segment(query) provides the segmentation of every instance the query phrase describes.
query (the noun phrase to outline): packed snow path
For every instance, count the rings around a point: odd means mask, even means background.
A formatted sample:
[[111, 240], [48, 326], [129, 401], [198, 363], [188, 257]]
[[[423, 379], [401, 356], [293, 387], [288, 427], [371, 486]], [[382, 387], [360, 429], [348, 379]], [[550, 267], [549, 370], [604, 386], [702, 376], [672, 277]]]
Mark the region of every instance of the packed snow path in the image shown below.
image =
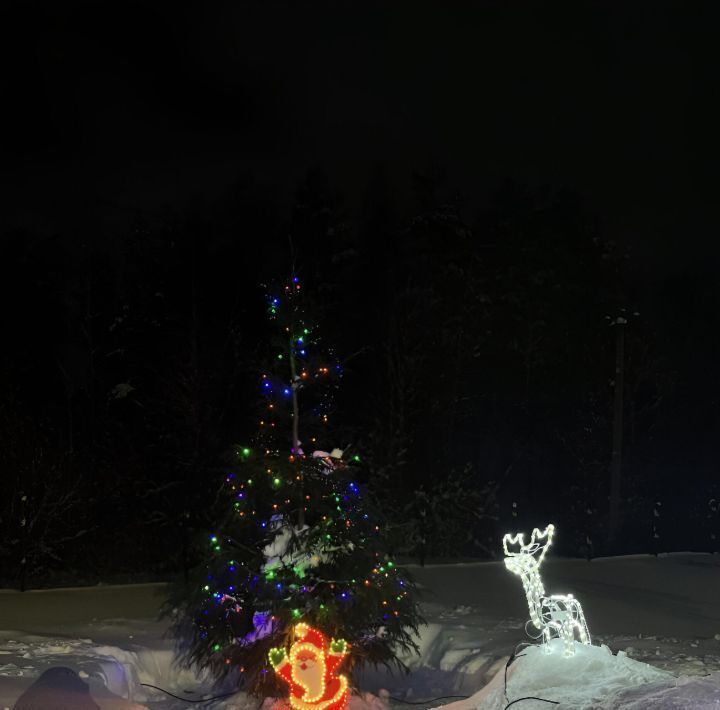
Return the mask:
[[[140, 685], [147, 682], [191, 699], [231, 690], [211, 687], [207, 680], [174, 668], [172, 643], [164, 638], [165, 624], [156, 620], [164, 585], [148, 584], [25, 592], [0, 591], [0, 709], [11, 706], [46, 669], [62, 666], [78, 674], [89, 687], [94, 704], [103, 710], [127, 710], [131, 708], [257, 708], [257, 702], [239, 693], [230, 700], [191, 706]], [[708, 675], [720, 670], [720, 556], [680, 553], [664, 557], [634, 556], [591, 561], [547, 559], [543, 569], [547, 585], [582, 598], [595, 647], [589, 651], [607, 674], [630, 673], [629, 689], [612, 691], [622, 694], [627, 708], [635, 685], [646, 677], [645, 690], [665, 694], [678, 683], [668, 674], [697, 677], [673, 690], [678, 704], [666, 707], [702, 707], [683, 704], [681, 692], [720, 700], [718, 677]], [[414, 701], [449, 695], [475, 696], [459, 702], [458, 707], [494, 710], [506, 701], [488, 684], [501, 682], [506, 659], [519, 642], [528, 640], [524, 631], [527, 609], [522, 587], [500, 562], [411, 567], [423, 591], [427, 627], [422, 628], [421, 657], [406, 659], [412, 670], [409, 676], [391, 677], [381, 672], [368, 672], [363, 679], [364, 690]], [[508, 692], [510, 700], [541, 682], [541, 674], [532, 649], [509, 668]], [[603, 644], [626, 655], [613, 656], [599, 647]], [[531, 700], [518, 705], [523, 710], [534, 707]], [[652, 669], [632, 661], [651, 663]], [[637, 699], [639, 708], [648, 699]]]

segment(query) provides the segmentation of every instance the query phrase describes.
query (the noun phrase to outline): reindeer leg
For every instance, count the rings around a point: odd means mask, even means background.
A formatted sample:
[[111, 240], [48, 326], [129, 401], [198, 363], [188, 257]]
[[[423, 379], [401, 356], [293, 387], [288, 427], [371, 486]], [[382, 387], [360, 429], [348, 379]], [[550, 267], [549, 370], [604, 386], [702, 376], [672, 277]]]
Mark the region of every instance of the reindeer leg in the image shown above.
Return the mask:
[[564, 657], [571, 657], [575, 655], [574, 640], [573, 623], [570, 619], [566, 619], [563, 623], [562, 628], [562, 634], [565, 647], [564, 652]]
[[575, 636], [575, 632], [577, 632], [580, 642], [584, 644], [589, 645], [588, 637], [581, 621], [574, 617], [573, 619], [568, 621], [568, 632], [574, 648]]
[[550, 626], [546, 625], [543, 629], [543, 637], [544, 641], [543, 646], [543, 650], [545, 654], [549, 654], [553, 651], [550, 646], [550, 641], [552, 637], [552, 631]]
[[591, 646], [591, 642], [589, 632], [582, 608], [581, 604], [576, 601], [575, 604], [574, 614], [578, 628], [581, 643]]

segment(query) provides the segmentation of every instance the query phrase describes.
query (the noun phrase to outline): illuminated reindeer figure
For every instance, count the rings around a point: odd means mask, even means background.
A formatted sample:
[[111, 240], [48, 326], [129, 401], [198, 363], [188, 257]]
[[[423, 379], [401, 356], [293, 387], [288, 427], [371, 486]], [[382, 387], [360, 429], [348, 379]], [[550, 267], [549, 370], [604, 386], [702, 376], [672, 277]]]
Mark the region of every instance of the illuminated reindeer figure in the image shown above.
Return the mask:
[[[508, 570], [520, 576], [526, 594], [532, 623], [538, 630], [542, 631], [545, 653], [551, 653], [549, 642], [554, 636], [563, 639], [565, 647], [564, 656], [569, 657], [575, 654], [574, 644], [576, 631], [581, 643], [590, 645], [590, 636], [581, 605], [572, 595], [558, 595], [546, 596], [539, 570], [545, 555], [552, 542], [555, 527], [550, 523], [544, 531], [534, 528], [529, 544], [524, 544], [522, 533], [515, 535], [506, 534], [503, 539], [505, 558], [504, 562]], [[510, 551], [509, 546], [515, 546], [515, 551]]]

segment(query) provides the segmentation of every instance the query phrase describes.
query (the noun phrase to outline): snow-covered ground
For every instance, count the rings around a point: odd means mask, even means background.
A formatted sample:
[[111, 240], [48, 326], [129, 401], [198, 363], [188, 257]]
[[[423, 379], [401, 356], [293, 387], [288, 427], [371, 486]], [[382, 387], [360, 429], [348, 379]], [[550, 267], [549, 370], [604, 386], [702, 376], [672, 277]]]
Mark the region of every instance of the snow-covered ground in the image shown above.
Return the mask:
[[[680, 553], [661, 557], [635, 556], [584, 561], [547, 558], [543, 565], [543, 577], [548, 593], [573, 593], [583, 603], [594, 646], [580, 649], [573, 659], [563, 659], [560, 653], [542, 654], [538, 648], [524, 649], [508, 670], [505, 689], [505, 662], [518, 643], [529, 640], [524, 631], [527, 609], [520, 581], [499, 562], [425, 566], [410, 568], [425, 593], [424, 611], [428, 624], [422, 632], [420, 657], [407, 659], [411, 675], [392, 677], [381, 671], [365, 673], [362, 688], [378, 696], [415, 701], [454, 695], [473, 696], [453, 703], [455, 710], [502, 710], [511, 700], [530, 695], [560, 701], [563, 708], [720, 707], [720, 669], [720, 556]], [[73, 670], [88, 686], [95, 705], [103, 710], [142, 708], [173, 710], [192, 706], [140, 684], [156, 685], [184, 698], [196, 699], [233, 691], [231, 687], [213, 688], [207, 680], [174, 667], [172, 642], [165, 638], [165, 624], [157, 620], [164, 585], [150, 584], [0, 593], [0, 708], [11, 708], [20, 695], [47, 669], [61, 666]], [[233, 697], [194, 707], [257, 709], [258, 702], [237, 692]], [[526, 710], [552, 706], [530, 699], [512, 706]], [[355, 706], [381, 705], [370, 697]], [[449, 699], [425, 704], [430, 707], [453, 702]]]

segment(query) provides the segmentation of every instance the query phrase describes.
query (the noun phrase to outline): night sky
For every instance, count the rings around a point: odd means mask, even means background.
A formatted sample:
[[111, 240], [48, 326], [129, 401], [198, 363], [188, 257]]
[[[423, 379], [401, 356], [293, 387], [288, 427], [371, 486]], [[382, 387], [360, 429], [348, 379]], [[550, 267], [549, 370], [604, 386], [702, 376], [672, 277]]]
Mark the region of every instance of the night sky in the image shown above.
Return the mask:
[[[81, 253], [117, 266], [117, 293], [107, 294], [95, 323], [112, 323], [121, 296], [131, 298], [129, 283], [153, 295], [164, 255], [147, 252], [135, 284], [132, 258], [117, 259], [129, 234], [150, 234], [146, 243], [160, 243], [167, 225], [212, 224], [214, 246], [199, 256], [197, 269], [205, 288], [208, 341], [227, 339], [223, 324], [243, 312], [249, 341], [259, 337], [254, 260], [282, 254], [297, 220], [298, 185], [310, 174], [322, 174], [339, 205], [336, 222], [361, 223], [379, 183], [401, 221], [418, 212], [418, 182], [441, 185], [444, 196], [461, 195], [461, 218], [477, 227], [493, 209], [501, 185], [514, 184], [533, 194], [573, 194], [592, 218], [601, 238], [628, 252], [626, 307], [641, 312], [664, 379], [673, 383], [673, 393], [662, 401], [662, 446], [653, 462], [635, 460], [645, 473], [657, 465], [665, 486], [688, 463], [704, 486], [715, 485], [720, 381], [715, 371], [720, 349], [719, 245], [711, 217], [714, 192], [708, 147], [717, 122], [710, 111], [709, 88], [716, 82], [710, 56], [715, 30], [708, 2], [545, 2], [482, 0], [470, 2], [270, 0], [192, 3], [5, 0], [0, 7], [0, 100], [5, 126], [0, 135], [0, 171], [3, 200], [0, 234], [6, 251], [3, 301], [14, 338], [7, 359], [30, 369], [32, 411], [62, 411], [64, 396], [55, 361], [81, 341], [81, 318], [70, 305], [59, 315], [58, 302], [71, 303]], [[374, 266], [394, 262], [378, 280], [400, 284], [407, 252], [380, 236], [358, 241], [360, 257], [348, 282], [358, 286], [360, 269], [372, 280]], [[371, 310], [382, 308], [380, 286], [376, 293], [353, 301], [337, 346], [358, 348], [349, 324], [372, 328]], [[359, 361], [349, 400], [355, 402], [366, 385], [380, 393], [378, 361]], [[241, 219], [230, 208], [237, 196], [254, 217], [231, 249], [218, 233], [232, 232]], [[533, 428], [528, 402], [507, 411], [523, 411], [505, 441]], [[180, 294], [181, 271], [195, 262], [196, 251], [189, 251], [172, 263]], [[51, 239], [64, 261], [38, 247], [22, 257], [20, 244], [39, 244]], [[131, 414], [122, 414], [112, 425], [132, 442]], [[96, 414], [76, 397], [76, 421], [91, 420]], [[322, 261], [320, 240], [304, 252], [305, 262]], [[557, 421], [574, 418], [565, 391], [557, 399], [569, 408]], [[78, 426], [79, 435], [95, 441], [96, 433]], [[241, 303], [239, 311], [227, 306], [228, 294]], [[574, 363], [572, 376], [580, 379], [584, 363]], [[47, 295], [57, 286], [65, 301]], [[217, 437], [230, 437], [233, 421]], [[359, 412], [363, 426], [371, 414]]]
[[83, 218], [110, 231], [132, 208], [182, 204], [190, 195], [211, 197], [245, 174], [289, 192], [309, 166], [322, 165], [355, 207], [373, 167], [382, 162], [401, 193], [409, 170], [438, 166], [465, 192], [481, 202], [483, 189], [508, 176], [535, 184], [576, 188], [619, 237], [631, 241], [660, 273], [700, 264], [719, 253], [704, 221], [710, 200], [708, 176], [703, 169], [711, 118], [707, 111], [706, 87], [710, 84], [710, 5], [681, 3], [387, 2], [263, 2], [166, 3], [5, 2], [2, 20], [2, 100], [9, 125], [2, 135], [3, 172], [10, 211], [4, 219], [49, 230]]

